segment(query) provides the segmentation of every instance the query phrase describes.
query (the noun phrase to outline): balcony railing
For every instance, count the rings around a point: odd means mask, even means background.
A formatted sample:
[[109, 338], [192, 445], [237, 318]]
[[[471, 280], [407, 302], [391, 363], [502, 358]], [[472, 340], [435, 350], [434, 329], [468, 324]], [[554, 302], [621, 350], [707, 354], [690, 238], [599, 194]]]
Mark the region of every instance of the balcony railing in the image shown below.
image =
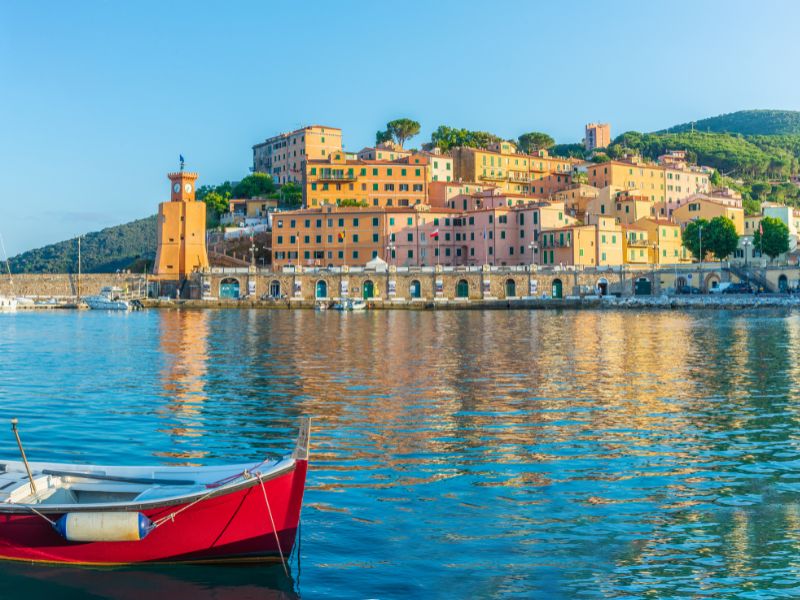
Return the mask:
[[490, 181], [508, 181], [508, 175], [494, 174], [484, 174], [480, 176], [480, 179]]
[[327, 181], [342, 182], [353, 181], [357, 180], [357, 176], [353, 173], [349, 172], [335, 171], [321, 171], [317, 178], [318, 181]]
[[640, 247], [644, 248], [649, 246], [648, 240], [640, 239], [632, 239], [628, 238], [627, 241], [627, 245], [631, 247]]

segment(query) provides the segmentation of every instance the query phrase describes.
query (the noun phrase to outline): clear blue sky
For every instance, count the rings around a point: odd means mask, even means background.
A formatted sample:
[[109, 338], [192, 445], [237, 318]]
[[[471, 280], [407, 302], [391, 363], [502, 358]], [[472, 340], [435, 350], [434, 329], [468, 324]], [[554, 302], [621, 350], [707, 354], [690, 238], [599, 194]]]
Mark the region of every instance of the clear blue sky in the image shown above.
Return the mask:
[[749, 108], [800, 109], [800, 83], [795, 64], [800, 52], [800, 3], [789, 1], [556, 2], [439, 0], [397, 2], [273, 2], [3, 2], [0, 6], [0, 177], [3, 193], [0, 227], [10, 254], [154, 213], [169, 193], [165, 172], [176, 168], [179, 152], [185, 155], [188, 168], [199, 171], [202, 184], [243, 177], [251, 163], [251, 146], [270, 135], [312, 122], [342, 127], [346, 148], [356, 150], [374, 141], [374, 133], [392, 118], [407, 116], [422, 122], [421, 142], [440, 124], [486, 130], [511, 138], [531, 129], [549, 132], [559, 142], [579, 141], [586, 121], [611, 121], [613, 136], [630, 129], [649, 131], [704, 117]]

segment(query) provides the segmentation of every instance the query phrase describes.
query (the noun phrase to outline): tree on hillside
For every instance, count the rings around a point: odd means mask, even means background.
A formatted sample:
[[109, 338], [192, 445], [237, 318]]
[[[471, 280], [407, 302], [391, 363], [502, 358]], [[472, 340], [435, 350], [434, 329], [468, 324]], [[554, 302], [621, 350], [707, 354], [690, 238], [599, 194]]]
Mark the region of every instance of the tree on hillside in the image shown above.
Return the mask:
[[719, 260], [723, 260], [734, 252], [738, 245], [738, 237], [733, 220], [720, 216], [713, 218], [703, 230], [702, 237], [704, 252], [706, 248]]
[[722, 178], [718, 171], [714, 170], [709, 179], [712, 186], [717, 187], [721, 186], [722, 184]]
[[266, 197], [275, 191], [275, 185], [273, 179], [269, 174], [263, 173], [254, 173], [245, 177], [237, 184], [233, 190], [233, 197], [238, 198], [243, 198]]
[[291, 208], [299, 207], [302, 203], [302, 190], [301, 186], [293, 182], [287, 182], [281, 186], [275, 194], [276, 197], [280, 199], [281, 203], [285, 206]]
[[525, 153], [531, 153], [538, 150], [550, 148], [555, 145], [555, 141], [552, 137], [545, 133], [535, 131], [520, 135], [518, 139], [518, 148]]
[[760, 226], [760, 230], [756, 230], [753, 236], [753, 247], [761, 249], [772, 261], [778, 256], [789, 251], [789, 230], [786, 224], [780, 219], [769, 217], [764, 217], [761, 221]]
[[406, 118], [402, 118], [388, 122], [386, 126], [386, 130], [377, 132], [376, 137], [376, 143], [381, 143], [393, 139], [401, 148], [407, 140], [415, 136], [419, 133], [421, 126], [419, 122]]
[[230, 194], [223, 195], [216, 191], [212, 191], [204, 195], [203, 201], [205, 202], [208, 211], [213, 214], [216, 218], [215, 220], [218, 220], [219, 216], [229, 211], [229, 206]]
[[[699, 260], [701, 243], [700, 240], [701, 235], [700, 230], [706, 231], [708, 227], [708, 221], [704, 219], [700, 219], [688, 223], [682, 233], [682, 244], [693, 256]], [[703, 243], [703, 255], [709, 249]]]
[[441, 125], [431, 134], [431, 141], [433, 145], [444, 151], [450, 150], [451, 148], [461, 146], [481, 148], [479, 147], [485, 147], [489, 144], [502, 141], [502, 138], [491, 133], [479, 131], [473, 131]]
[[376, 132], [376, 146], [381, 144], [392, 140], [392, 133], [387, 130], [384, 130]]
[[566, 158], [578, 158], [583, 159], [586, 153], [583, 144], [571, 143], [569, 144], [557, 144], [550, 147], [549, 150], [551, 155]]

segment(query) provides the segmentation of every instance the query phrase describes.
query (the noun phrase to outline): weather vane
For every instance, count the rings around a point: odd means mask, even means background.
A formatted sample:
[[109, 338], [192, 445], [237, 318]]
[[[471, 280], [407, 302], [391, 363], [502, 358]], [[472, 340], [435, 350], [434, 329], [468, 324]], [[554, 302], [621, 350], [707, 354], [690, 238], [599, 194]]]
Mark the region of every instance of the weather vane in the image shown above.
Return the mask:
[[184, 158], [182, 154], [179, 155], [180, 167], [180, 171], [183, 172], [184, 170], [185, 163]]

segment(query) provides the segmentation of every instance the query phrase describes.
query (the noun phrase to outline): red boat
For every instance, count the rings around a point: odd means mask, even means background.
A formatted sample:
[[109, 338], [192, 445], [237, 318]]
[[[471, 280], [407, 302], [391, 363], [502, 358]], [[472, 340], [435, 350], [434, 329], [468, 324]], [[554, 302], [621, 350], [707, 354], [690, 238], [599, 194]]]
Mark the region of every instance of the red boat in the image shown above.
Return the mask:
[[285, 562], [292, 550], [299, 521], [307, 471], [310, 421], [304, 418], [293, 453], [280, 460], [249, 464], [208, 467], [115, 467], [27, 462], [10, 461], [0, 464], [0, 560], [87, 565], [114, 565], [142, 563], [249, 561], [279, 560]]

